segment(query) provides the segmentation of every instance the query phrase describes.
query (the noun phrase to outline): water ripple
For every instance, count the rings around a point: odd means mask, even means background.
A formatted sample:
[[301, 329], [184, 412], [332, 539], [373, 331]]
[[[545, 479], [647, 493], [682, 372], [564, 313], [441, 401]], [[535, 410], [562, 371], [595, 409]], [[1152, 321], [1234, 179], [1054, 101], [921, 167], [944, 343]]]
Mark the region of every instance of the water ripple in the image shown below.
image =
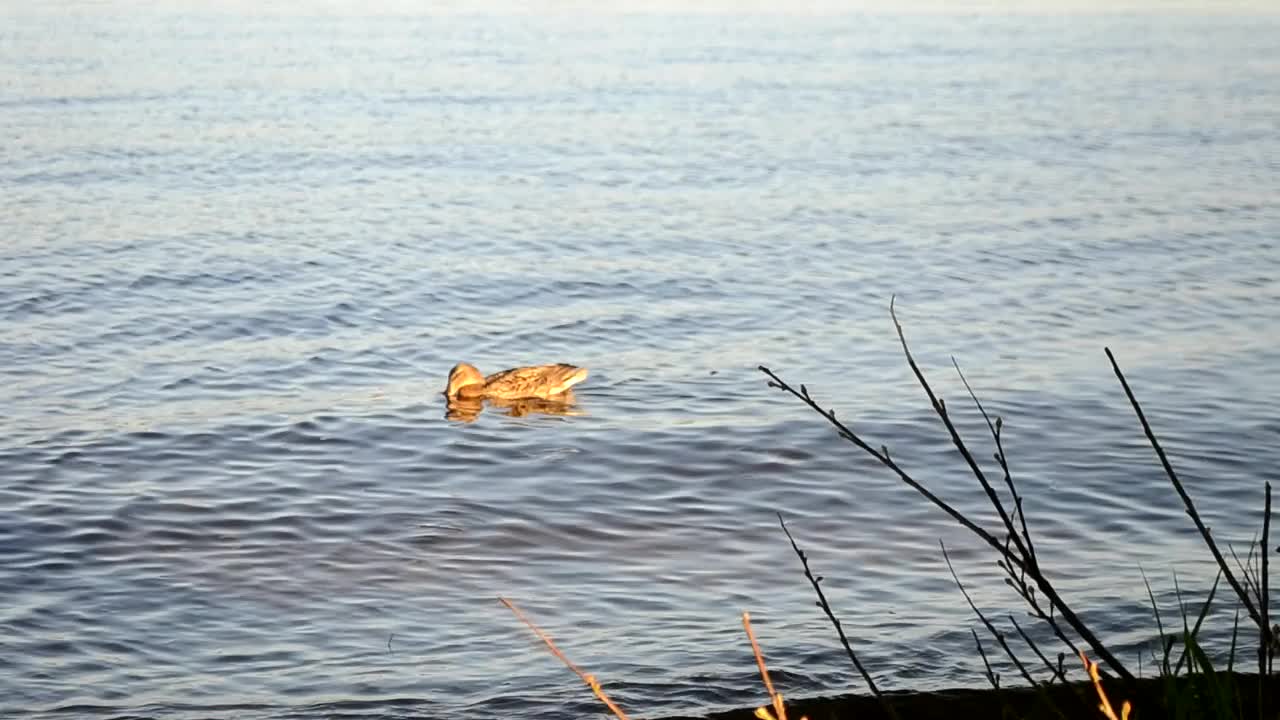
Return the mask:
[[[1273, 319], [1280, 304], [1275, 71], [1280, 33], [1272, 18], [832, 16], [542, 17], [389, 15], [380, 3], [342, 15], [249, 10], [120, 16], [70, 1], [16, 11], [4, 26], [0, 66], [11, 70], [0, 108], [8, 132], [0, 258], [0, 468], [0, 626], [7, 640], [0, 691], [23, 717], [558, 717], [596, 713], [595, 704], [492, 598], [512, 595], [629, 709], [656, 715], [702, 713], [759, 701], [758, 683], [736, 614], [750, 608], [778, 682], [789, 696], [851, 690], [849, 672], [776, 524], [784, 513], [879, 681], [894, 690], [982, 684], [963, 607], [936, 548], [942, 538], [978, 605], [1000, 615], [1017, 605], [981, 546], [805, 410], [764, 385], [760, 363], [807, 387], [940, 495], [992, 526], [997, 522], [903, 363], [885, 307], [892, 294], [919, 360], [982, 459], [995, 451], [950, 364], [953, 352], [1004, 428], [1004, 440], [1041, 553], [1066, 597], [1128, 658], [1154, 643], [1142, 570], [1163, 608], [1206, 591], [1214, 573], [1100, 353], [1113, 346], [1214, 535], [1243, 549], [1257, 531], [1262, 482], [1280, 483]], [[448, 422], [440, 393], [447, 368], [465, 359], [490, 372], [517, 363], [568, 361], [592, 368], [573, 416], [485, 411], [469, 424]], [[1211, 617], [1210, 650], [1226, 647], [1231, 607]]]

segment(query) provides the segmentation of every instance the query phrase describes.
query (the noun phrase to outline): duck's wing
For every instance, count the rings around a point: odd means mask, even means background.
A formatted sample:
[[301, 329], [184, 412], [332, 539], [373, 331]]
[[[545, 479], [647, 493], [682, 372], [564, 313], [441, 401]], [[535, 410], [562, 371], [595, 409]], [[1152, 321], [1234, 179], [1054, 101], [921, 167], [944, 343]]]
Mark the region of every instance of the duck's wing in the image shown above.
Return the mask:
[[547, 365], [515, 368], [490, 375], [485, 380], [485, 390], [488, 395], [513, 398], [524, 397], [537, 397], [544, 398], [562, 393], [587, 378], [588, 369], [565, 364]]

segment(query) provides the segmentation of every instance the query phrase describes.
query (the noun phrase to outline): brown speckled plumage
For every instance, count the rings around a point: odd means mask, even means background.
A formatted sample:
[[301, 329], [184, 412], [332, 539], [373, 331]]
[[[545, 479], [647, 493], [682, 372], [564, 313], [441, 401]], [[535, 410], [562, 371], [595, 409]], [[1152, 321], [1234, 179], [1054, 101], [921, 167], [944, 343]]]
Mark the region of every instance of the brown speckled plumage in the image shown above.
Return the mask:
[[565, 364], [559, 364], [513, 368], [483, 377], [475, 367], [461, 362], [451, 370], [445, 394], [449, 398], [487, 398], [492, 399], [551, 398], [560, 395], [585, 379], [589, 373], [587, 369]]

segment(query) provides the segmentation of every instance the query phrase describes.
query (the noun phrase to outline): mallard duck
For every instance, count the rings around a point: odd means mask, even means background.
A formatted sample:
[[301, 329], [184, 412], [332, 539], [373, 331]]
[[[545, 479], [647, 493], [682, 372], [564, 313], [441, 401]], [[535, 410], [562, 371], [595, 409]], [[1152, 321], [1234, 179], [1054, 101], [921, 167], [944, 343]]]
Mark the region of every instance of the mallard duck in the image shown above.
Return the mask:
[[532, 398], [551, 399], [564, 393], [587, 377], [588, 369], [565, 364], [559, 364], [513, 368], [484, 377], [473, 365], [460, 363], [450, 370], [445, 394], [448, 399], [476, 399], [480, 398], [506, 400]]

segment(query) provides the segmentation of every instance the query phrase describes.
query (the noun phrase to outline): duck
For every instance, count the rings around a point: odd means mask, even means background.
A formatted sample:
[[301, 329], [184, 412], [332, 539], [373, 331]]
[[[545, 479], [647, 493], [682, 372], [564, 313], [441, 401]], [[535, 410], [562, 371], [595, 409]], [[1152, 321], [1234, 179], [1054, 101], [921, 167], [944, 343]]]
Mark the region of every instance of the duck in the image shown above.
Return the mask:
[[587, 378], [588, 369], [563, 363], [546, 365], [518, 367], [483, 376], [478, 369], [467, 363], [459, 363], [451, 369], [444, 394], [448, 400], [470, 399], [513, 400], [530, 398], [556, 399]]

